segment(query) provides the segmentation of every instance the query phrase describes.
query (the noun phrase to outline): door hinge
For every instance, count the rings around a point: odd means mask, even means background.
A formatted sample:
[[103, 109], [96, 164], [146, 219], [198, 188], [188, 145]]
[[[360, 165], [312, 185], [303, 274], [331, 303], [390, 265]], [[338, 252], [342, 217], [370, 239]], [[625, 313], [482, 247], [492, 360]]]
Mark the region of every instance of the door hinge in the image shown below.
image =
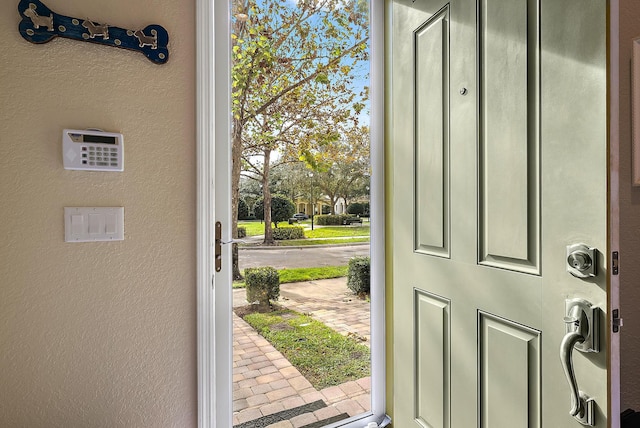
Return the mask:
[[614, 251], [612, 254], [612, 275], [618, 275], [619, 273], [619, 255], [618, 251]]
[[612, 329], [613, 333], [618, 333], [623, 325], [623, 320], [619, 315], [619, 311], [620, 310], [616, 309], [612, 311]]

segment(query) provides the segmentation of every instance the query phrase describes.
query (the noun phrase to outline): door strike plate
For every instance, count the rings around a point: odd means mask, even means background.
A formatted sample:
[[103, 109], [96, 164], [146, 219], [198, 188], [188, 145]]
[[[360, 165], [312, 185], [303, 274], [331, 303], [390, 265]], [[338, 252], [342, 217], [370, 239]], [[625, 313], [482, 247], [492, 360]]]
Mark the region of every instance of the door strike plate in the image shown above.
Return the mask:
[[215, 222], [215, 247], [214, 251], [215, 255], [214, 254], [215, 260], [215, 271], [220, 272], [222, 268], [222, 226], [221, 222]]

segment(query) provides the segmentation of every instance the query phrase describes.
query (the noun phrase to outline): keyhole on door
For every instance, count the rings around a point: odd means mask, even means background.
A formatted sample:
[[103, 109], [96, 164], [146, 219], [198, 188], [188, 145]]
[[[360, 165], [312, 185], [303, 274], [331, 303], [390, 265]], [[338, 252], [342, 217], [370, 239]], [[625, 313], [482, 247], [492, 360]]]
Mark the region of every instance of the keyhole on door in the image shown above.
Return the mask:
[[595, 264], [596, 258], [596, 249], [583, 244], [575, 244], [567, 246], [567, 271], [578, 278], [594, 277], [597, 273]]
[[579, 251], [569, 255], [569, 263], [576, 269], [583, 271], [587, 269], [591, 266], [592, 262], [591, 257], [586, 253]]

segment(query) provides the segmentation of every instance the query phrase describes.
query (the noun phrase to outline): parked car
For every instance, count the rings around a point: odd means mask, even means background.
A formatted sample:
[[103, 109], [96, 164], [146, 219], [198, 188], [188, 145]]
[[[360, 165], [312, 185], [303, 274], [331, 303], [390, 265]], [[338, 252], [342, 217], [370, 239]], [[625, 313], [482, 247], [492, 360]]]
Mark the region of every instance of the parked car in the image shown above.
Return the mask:
[[342, 223], [343, 225], [347, 225], [358, 224], [362, 225], [362, 219], [359, 217], [348, 217], [344, 219], [343, 218]]
[[305, 220], [309, 218], [309, 216], [307, 214], [303, 213], [297, 213], [293, 215], [293, 219], [294, 218], [298, 220]]

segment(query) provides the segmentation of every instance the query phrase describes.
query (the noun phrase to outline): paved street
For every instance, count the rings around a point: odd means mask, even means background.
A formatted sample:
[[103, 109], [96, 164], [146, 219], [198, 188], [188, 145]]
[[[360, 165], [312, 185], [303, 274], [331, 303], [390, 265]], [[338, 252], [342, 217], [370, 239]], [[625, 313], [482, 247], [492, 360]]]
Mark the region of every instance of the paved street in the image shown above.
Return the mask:
[[369, 255], [369, 244], [362, 245], [336, 246], [318, 248], [313, 246], [307, 247], [254, 248], [248, 249], [239, 248], [239, 261], [240, 269], [244, 269], [249, 267], [270, 266], [277, 269], [290, 268], [311, 267], [334, 266], [347, 265], [349, 261], [352, 257]]

